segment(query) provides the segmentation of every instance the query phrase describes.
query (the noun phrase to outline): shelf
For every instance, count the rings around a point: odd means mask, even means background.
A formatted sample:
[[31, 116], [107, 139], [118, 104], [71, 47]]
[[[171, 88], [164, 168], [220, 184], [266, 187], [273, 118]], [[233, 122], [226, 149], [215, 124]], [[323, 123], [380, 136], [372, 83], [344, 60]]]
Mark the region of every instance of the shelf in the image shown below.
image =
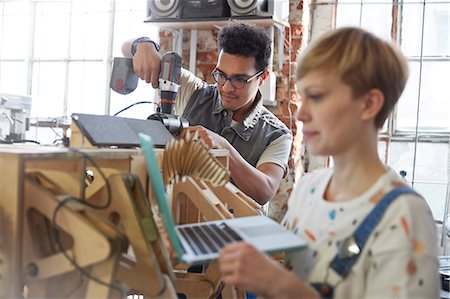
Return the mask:
[[267, 27], [269, 26], [286, 27], [290, 26], [288, 22], [280, 19], [274, 16], [242, 16], [240, 17], [220, 17], [203, 19], [199, 18], [186, 19], [170, 18], [161, 18], [147, 19], [143, 22], [147, 23], [152, 24], [161, 28], [174, 29], [199, 29], [201, 30], [219, 28], [224, 26], [231, 20], [247, 21], [254, 24]]

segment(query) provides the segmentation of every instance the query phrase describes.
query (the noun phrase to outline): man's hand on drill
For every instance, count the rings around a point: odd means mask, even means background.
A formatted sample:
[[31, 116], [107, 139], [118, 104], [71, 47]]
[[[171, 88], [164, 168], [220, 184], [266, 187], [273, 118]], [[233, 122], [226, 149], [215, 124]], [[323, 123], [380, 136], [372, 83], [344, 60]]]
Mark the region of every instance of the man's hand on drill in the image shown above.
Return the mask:
[[154, 45], [150, 43], [139, 43], [136, 48], [136, 52], [133, 58], [133, 67], [135, 74], [148, 83], [152, 84], [153, 88], [158, 88], [158, 80], [160, 68], [161, 56], [156, 50]]

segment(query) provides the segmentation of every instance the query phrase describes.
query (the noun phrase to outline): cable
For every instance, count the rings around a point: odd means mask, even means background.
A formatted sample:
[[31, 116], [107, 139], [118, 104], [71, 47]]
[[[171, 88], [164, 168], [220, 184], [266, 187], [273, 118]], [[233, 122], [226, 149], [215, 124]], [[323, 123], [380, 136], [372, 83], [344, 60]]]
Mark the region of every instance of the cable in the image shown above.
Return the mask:
[[120, 110], [114, 114], [112, 115], [115, 116], [116, 116], [121, 113], [127, 110], [136, 105], [143, 104], [155, 104], [158, 108], [159, 106], [159, 104], [155, 102], [149, 101], [139, 101], [141, 102], [137, 102], [130, 105]]
[[120, 286], [113, 284], [108, 283], [103, 281], [98, 278], [93, 276], [80, 266], [79, 266], [77, 262], [67, 254], [65, 250], [64, 251], [60, 242], [59, 235], [56, 226], [56, 218], [58, 213], [60, 209], [70, 201], [74, 201], [81, 204], [89, 206], [89, 204], [74, 197], [68, 197], [63, 200], [59, 202], [53, 213], [52, 219], [53, 229], [51, 234], [53, 241], [58, 247], [58, 248], [65, 257], [66, 259], [70, 261], [73, 266], [83, 275], [89, 279], [96, 282], [101, 285], [109, 287], [116, 290], [120, 293], [122, 298], [125, 298], [125, 293]]
[[[54, 132], [56, 136], [62, 139], [63, 137], [62, 135], [58, 133], [55, 129], [55, 128], [59, 127], [57, 126], [58, 124], [58, 118], [55, 118], [51, 120], [50, 125], [50, 129]], [[55, 127], [54, 128], [53, 123], [55, 123]]]
[[33, 140], [26, 139], [22, 139], [20, 140], [13, 140], [14, 143], [34, 143], [40, 145], [41, 143], [37, 141]]
[[24, 139], [16, 140], [6, 140], [2, 138], [0, 138], [0, 144], [5, 144], [22, 143], [34, 143], [40, 145], [40, 142], [33, 140]]
[[[67, 136], [64, 132], [64, 130], [62, 135], [56, 131], [56, 128], [59, 128], [58, 124], [58, 120], [61, 118], [53, 118], [51, 122], [49, 127], [54, 133], [57, 137], [53, 142], [53, 144], [57, 144], [59, 141], [59, 144], [63, 144], [65, 147], [69, 147], [69, 139]], [[54, 123], [57, 125], [53, 126], [53, 124]]]
[[116, 290], [120, 293], [122, 298], [125, 298], [125, 293], [120, 286], [113, 284], [108, 283], [103, 281], [98, 278], [93, 276], [80, 266], [79, 266], [77, 262], [67, 254], [65, 250], [64, 251], [60, 242], [58, 231], [56, 227], [56, 219], [57, 215], [61, 208], [69, 202], [74, 201], [81, 204], [89, 206], [89, 204], [74, 197], [67, 197], [60, 202], [59, 202], [53, 213], [52, 220], [53, 228], [51, 236], [53, 240], [52, 241], [57, 245], [60, 252], [64, 255], [66, 259], [70, 261], [73, 266], [83, 275], [89, 279], [96, 282], [101, 285], [109, 287]]
[[77, 286], [73, 289], [63, 296], [63, 298], [69, 298], [75, 294], [82, 286], [84, 281], [83, 279], [83, 275], [80, 271], [79, 274], [80, 274], [79, 277], [79, 282]]
[[[125, 298], [125, 291], [118, 285], [108, 283], [103, 281], [98, 278], [93, 276], [80, 266], [78, 264], [73, 258], [69, 256], [63, 248], [60, 242], [56, 221], [57, 215], [61, 208], [69, 202], [74, 201], [85, 206], [98, 210], [105, 209], [110, 206], [112, 199], [111, 187], [109, 182], [106, 176], [99, 166], [92, 157], [85, 153], [73, 148], [68, 149], [73, 152], [82, 156], [91, 163], [98, 172], [105, 182], [106, 187], [107, 191], [107, 199], [105, 205], [95, 205], [91, 203], [84, 201], [72, 196], [68, 196], [63, 200], [59, 202], [53, 213], [52, 220], [52, 224], [53, 228], [51, 234], [52, 240], [58, 247], [61, 252], [81, 274], [85, 276], [89, 279], [98, 283], [116, 290], [121, 293], [121, 298]], [[72, 291], [68, 294], [71, 295]], [[75, 289], [73, 292], [77, 291]]]
[[91, 208], [99, 210], [108, 208], [110, 205], [112, 200], [112, 196], [110, 184], [106, 176], [99, 166], [91, 156], [86, 153], [83, 152], [78, 149], [73, 148], [69, 148], [69, 150], [73, 152], [82, 156], [91, 163], [98, 172], [105, 182], [107, 190], [107, 201], [103, 206], [99, 206], [89, 203], [90, 202], [81, 201], [83, 204]]

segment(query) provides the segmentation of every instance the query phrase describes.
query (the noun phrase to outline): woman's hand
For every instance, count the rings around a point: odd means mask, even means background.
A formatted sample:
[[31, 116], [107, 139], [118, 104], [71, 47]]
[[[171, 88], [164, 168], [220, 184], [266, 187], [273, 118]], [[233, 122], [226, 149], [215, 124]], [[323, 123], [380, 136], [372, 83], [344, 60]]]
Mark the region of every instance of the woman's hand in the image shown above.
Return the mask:
[[271, 297], [270, 293], [277, 277], [284, 274], [279, 270], [284, 270], [280, 264], [263, 253], [260, 252], [248, 243], [238, 242], [226, 246], [221, 253], [218, 261], [220, 270], [224, 283], [236, 286], [237, 288], [253, 292], [265, 296]]
[[302, 281], [293, 273], [288, 270], [278, 262], [257, 250], [249, 244], [242, 242], [237, 242], [226, 246], [220, 254], [218, 262], [223, 281], [227, 284], [233, 285], [237, 288], [252, 292], [267, 298], [304, 298], [319, 299], [320, 297], [316, 291]]

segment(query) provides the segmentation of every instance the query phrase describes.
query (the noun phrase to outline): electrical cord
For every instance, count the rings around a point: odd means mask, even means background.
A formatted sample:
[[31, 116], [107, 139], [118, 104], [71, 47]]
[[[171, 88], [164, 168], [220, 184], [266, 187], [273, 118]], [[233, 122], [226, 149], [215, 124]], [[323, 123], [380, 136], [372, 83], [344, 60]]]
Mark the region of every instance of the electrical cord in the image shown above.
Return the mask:
[[63, 143], [63, 139], [61, 138], [57, 138], [59, 139], [55, 139], [53, 142], [54, 145], [58, 143]]
[[[110, 288], [117, 290], [121, 294], [121, 298], [125, 298], [125, 292], [120, 286], [113, 284], [108, 283], [103, 281], [98, 278], [93, 276], [83, 268], [71, 257], [63, 249], [61, 244], [56, 226], [56, 219], [57, 215], [61, 208], [69, 202], [74, 201], [81, 204], [89, 206], [89, 204], [74, 197], [67, 197], [58, 204], [54, 211], [52, 218], [53, 227], [52, 234], [52, 238], [54, 242], [58, 247], [58, 248], [65, 257], [81, 274], [85, 276], [89, 279], [97, 283]], [[76, 290], [71, 292], [75, 292]]]
[[114, 114], [112, 115], [115, 116], [116, 116], [125, 111], [136, 105], [143, 104], [155, 104], [158, 108], [159, 106], [159, 104], [155, 102], [149, 101], [139, 101], [141, 102], [137, 102], [130, 105], [120, 110]]
[[69, 298], [73, 296], [82, 286], [84, 281], [83, 278], [84, 277], [82, 273], [80, 271], [79, 274], [79, 280], [78, 285], [62, 297], [65, 298]]
[[[70, 143], [70, 140], [67, 136], [64, 131], [62, 135], [55, 129], [58, 128], [62, 128], [58, 126], [60, 118], [61, 119], [63, 118], [59, 117], [57, 118], [53, 118], [50, 124], [49, 128], [53, 131], [57, 138], [53, 141], [53, 144], [61, 144], [65, 147], [69, 147]], [[55, 126], [53, 125], [54, 123], [55, 125]]]
[[9, 141], [2, 138], [0, 138], [0, 144], [5, 144], [22, 143], [34, 143], [40, 145], [40, 142], [33, 140], [26, 139], [14, 140]]
[[40, 145], [41, 143], [35, 140], [26, 139], [22, 139], [20, 140], [15, 140], [12, 142], [17, 143], [34, 143]]
[[[80, 150], [72, 148], [68, 149], [73, 152], [82, 156], [91, 163], [98, 172], [105, 182], [106, 187], [107, 191], [107, 199], [105, 204], [101, 205], [95, 205], [72, 196], [68, 196], [59, 202], [53, 213], [52, 219], [52, 223], [53, 227], [51, 235], [53, 241], [58, 247], [61, 252], [81, 274], [85, 276], [89, 279], [96, 282], [101, 285], [109, 287], [116, 290], [120, 292], [121, 298], [125, 298], [125, 291], [118, 285], [108, 283], [103, 281], [98, 278], [93, 276], [80, 266], [78, 264], [75, 259], [69, 256], [63, 248], [59, 238], [56, 221], [58, 213], [62, 207], [71, 201], [74, 201], [85, 206], [98, 210], [105, 209], [110, 206], [112, 199], [111, 187], [109, 182], [106, 176], [94, 159], [86, 153], [80, 151]], [[76, 289], [70, 292], [69, 294], [73, 294], [76, 290]]]
[[[50, 126], [49, 126], [51, 130], [55, 133], [55, 135], [61, 139], [64, 137], [55, 130], [57, 127], [58, 123], [58, 119], [56, 118], [55, 118], [50, 122]], [[55, 124], [55, 126], [52, 125]]]

